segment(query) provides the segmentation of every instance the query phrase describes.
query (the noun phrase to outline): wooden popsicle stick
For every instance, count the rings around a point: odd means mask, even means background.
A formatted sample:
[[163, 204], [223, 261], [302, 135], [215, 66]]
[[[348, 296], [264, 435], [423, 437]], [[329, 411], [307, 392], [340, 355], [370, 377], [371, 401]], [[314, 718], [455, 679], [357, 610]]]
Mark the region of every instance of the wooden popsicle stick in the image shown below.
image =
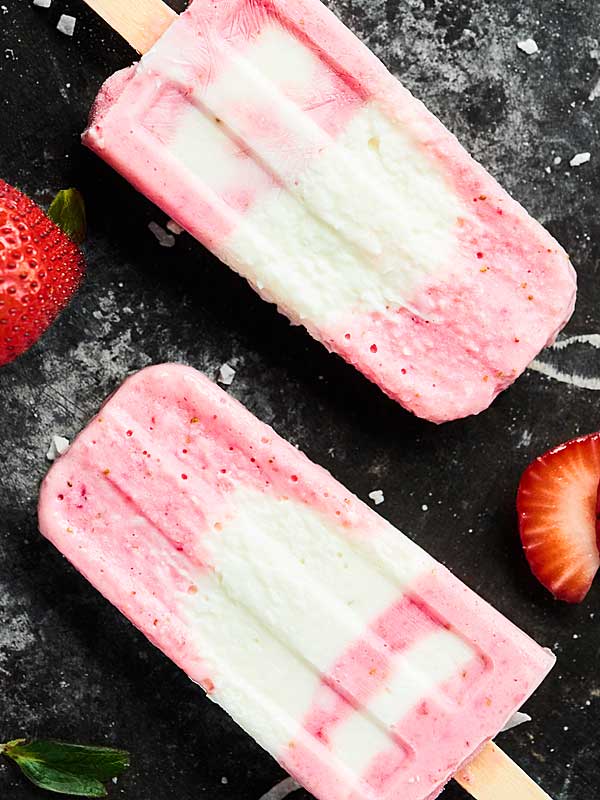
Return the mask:
[[134, 48], [141, 54], [145, 54], [170, 26], [177, 17], [177, 13], [161, 0], [84, 0], [95, 11]]
[[472, 761], [455, 775], [454, 779], [476, 800], [551, 800], [548, 794], [537, 784], [493, 742], [489, 742]]
[[[471, 762], [453, 777], [476, 800], [552, 800], [541, 788], [493, 742], [489, 742]], [[102, 18], [140, 53], [146, 53], [170, 26], [178, 15], [161, 0], [85, 0]]]

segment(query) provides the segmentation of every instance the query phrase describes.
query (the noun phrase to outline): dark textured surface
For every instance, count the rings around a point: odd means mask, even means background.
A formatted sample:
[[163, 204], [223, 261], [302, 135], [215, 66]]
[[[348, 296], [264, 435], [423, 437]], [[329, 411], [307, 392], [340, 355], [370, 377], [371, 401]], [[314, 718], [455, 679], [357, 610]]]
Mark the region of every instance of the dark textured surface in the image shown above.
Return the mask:
[[[110, 793], [133, 800], [254, 800], [284, 777], [281, 769], [90, 587], [37, 533], [35, 510], [38, 483], [48, 467], [45, 452], [54, 432], [72, 437], [126, 373], [153, 362], [177, 359], [213, 375], [226, 359], [239, 370], [230, 391], [364, 499], [375, 488], [383, 488], [386, 500], [377, 509], [531, 634], [556, 650], [558, 667], [526, 707], [534, 721], [502, 737], [501, 743], [556, 800], [595, 798], [600, 791], [597, 731], [600, 723], [600, 588], [595, 586], [584, 605], [572, 608], [555, 603], [530, 575], [519, 546], [513, 501], [520, 473], [530, 458], [558, 441], [600, 427], [596, 388], [600, 388], [600, 337], [540, 356], [562, 375], [563, 382], [530, 370], [482, 416], [438, 428], [413, 418], [253, 294], [249, 287], [184, 234], [170, 251], [160, 247], [146, 227], [153, 220], [164, 223], [164, 216], [78, 143], [88, 109], [103, 78], [131, 61], [133, 53], [77, 0], [54, 0], [51, 10], [33, 9], [29, 0], [2, 0], [0, 7], [0, 175], [46, 205], [57, 188], [76, 184], [86, 196], [89, 212], [88, 277], [81, 293], [44, 339], [20, 360], [0, 372], [0, 738], [39, 734], [117, 744], [132, 749], [135, 766]], [[600, 333], [598, 270], [600, 262], [599, 178], [600, 72], [600, 7], [596, 0], [475, 0], [463, 3], [437, 0], [359, 0], [333, 3], [335, 10], [454, 132], [487, 168], [563, 242], [579, 271], [580, 299], [565, 336]], [[0, 798], [31, 800], [42, 796], [7, 766], [0, 766]], [[78, 17], [73, 40], [54, 30], [61, 11]], [[517, 40], [534, 36], [541, 51], [530, 57], [516, 49]], [[593, 153], [590, 163], [571, 170], [568, 161], [581, 150]], [[464, 795], [453, 785], [443, 797], [454, 800]]]

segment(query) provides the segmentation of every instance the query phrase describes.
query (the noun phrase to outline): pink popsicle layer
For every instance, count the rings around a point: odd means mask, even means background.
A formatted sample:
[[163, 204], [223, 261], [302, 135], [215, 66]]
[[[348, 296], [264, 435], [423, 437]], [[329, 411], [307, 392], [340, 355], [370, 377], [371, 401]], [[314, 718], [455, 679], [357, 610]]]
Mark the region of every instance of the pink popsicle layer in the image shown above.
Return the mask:
[[250, 283], [263, 296], [330, 349], [344, 357], [401, 404], [422, 417], [439, 422], [482, 411], [526, 366], [569, 320], [575, 297], [575, 276], [564, 250], [471, 158], [444, 126], [418, 102], [319, 0], [195, 0], [139, 64], [110, 78], [100, 92], [83, 141]]
[[180, 365], [150, 367], [127, 379], [51, 469], [42, 486], [39, 508], [40, 531], [120, 610], [195, 681], [319, 800], [422, 800], [436, 796], [460, 765], [496, 734], [547, 674], [555, 659], [319, 467], [200, 373]]

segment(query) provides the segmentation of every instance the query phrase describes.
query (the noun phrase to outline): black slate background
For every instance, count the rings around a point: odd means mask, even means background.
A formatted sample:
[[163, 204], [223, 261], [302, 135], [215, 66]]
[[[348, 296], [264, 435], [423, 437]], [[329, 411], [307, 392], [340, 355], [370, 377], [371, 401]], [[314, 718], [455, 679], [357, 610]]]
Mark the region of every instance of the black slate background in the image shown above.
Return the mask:
[[[104, 77], [133, 60], [133, 52], [78, 0], [54, 0], [50, 10], [32, 8], [29, 0], [4, 0], [0, 5], [0, 175], [46, 205], [61, 186], [76, 185], [85, 195], [89, 211], [88, 276], [82, 291], [45, 338], [21, 359], [0, 371], [0, 741], [25, 734], [118, 744], [134, 752], [134, 767], [110, 793], [131, 800], [254, 800], [284, 777], [282, 770], [112, 608], [37, 534], [35, 510], [37, 487], [48, 466], [45, 455], [52, 433], [73, 436], [129, 371], [164, 360], [186, 361], [213, 376], [226, 359], [239, 369], [231, 392], [360, 496], [381, 487], [387, 497], [378, 510], [559, 656], [557, 668], [526, 707], [534, 721], [502, 736], [501, 744], [557, 800], [588, 800], [600, 794], [600, 587], [596, 584], [585, 603], [574, 608], [555, 603], [530, 575], [519, 546], [513, 502], [519, 475], [530, 459], [556, 442], [600, 427], [598, 394], [528, 372], [482, 416], [437, 427], [406, 414], [359, 375], [258, 299], [245, 283], [184, 234], [172, 250], [160, 248], [146, 225], [166, 218], [78, 143], [90, 105]], [[588, 99], [600, 78], [600, 7], [595, 0], [475, 0], [461, 3], [442, 0], [333, 0], [334, 9], [456, 134], [486, 167], [568, 247], [579, 273], [580, 297], [566, 335], [600, 333], [599, 245], [600, 101]], [[577, 345], [541, 357], [563, 370], [600, 378], [600, 353], [595, 347]], [[0, 798], [29, 800], [44, 796], [6, 765], [0, 766]], [[73, 40], [54, 30], [63, 11], [78, 17]], [[516, 40], [534, 36], [541, 51], [530, 58], [516, 49]], [[573, 170], [567, 165], [572, 155], [591, 150], [591, 162]], [[453, 785], [443, 795], [449, 800], [465, 796]]]

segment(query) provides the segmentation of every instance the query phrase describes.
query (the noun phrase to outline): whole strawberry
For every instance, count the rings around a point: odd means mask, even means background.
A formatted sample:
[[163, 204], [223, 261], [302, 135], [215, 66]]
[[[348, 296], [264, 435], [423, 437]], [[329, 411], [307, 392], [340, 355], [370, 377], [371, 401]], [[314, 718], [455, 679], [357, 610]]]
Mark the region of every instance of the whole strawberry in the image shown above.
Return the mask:
[[8, 363], [27, 350], [46, 330], [70, 300], [80, 284], [84, 271], [84, 258], [74, 240], [81, 240], [84, 223], [84, 215], [81, 197], [74, 189], [61, 192], [52, 205], [49, 212], [53, 219], [21, 192], [0, 179], [0, 366]]

